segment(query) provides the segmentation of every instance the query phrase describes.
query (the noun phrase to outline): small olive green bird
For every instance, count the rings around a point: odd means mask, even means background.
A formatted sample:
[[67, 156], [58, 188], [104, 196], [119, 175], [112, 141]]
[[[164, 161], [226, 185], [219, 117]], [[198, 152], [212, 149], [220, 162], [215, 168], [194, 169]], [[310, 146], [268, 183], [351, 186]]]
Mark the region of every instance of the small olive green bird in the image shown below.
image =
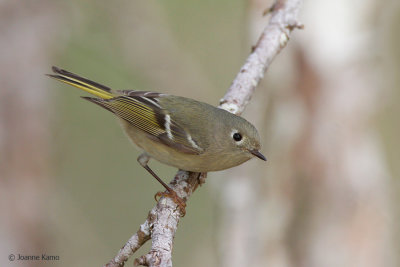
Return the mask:
[[48, 74], [50, 77], [88, 92], [97, 97], [81, 97], [91, 102], [95, 103], [113, 113], [118, 117], [121, 124], [131, 141], [145, 152], [138, 157], [138, 162], [149, 172], [172, 194], [176, 196], [175, 192], [158, 177], [148, 166], [148, 161], [152, 158], [171, 166], [184, 170], [194, 172], [204, 172], [224, 170], [238, 165], [254, 157], [267, 160], [260, 152], [260, 137], [255, 127], [243, 118], [205, 103], [188, 98], [153, 92], [126, 90], [115, 90], [62, 69], [52, 67], [54, 74]]

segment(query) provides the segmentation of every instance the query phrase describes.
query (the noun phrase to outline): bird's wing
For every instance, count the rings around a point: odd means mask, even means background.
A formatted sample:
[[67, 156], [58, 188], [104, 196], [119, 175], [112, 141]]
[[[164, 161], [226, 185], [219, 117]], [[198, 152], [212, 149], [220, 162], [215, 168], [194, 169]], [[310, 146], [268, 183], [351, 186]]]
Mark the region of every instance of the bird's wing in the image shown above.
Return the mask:
[[160, 106], [158, 99], [162, 94], [152, 92], [134, 91], [118, 91], [123, 95], [108, 99], [103, 99], [88, 97], [82, 97], [88, 100], [99, 105], [115, 114], [128, 122], [133, 126], [147, 133], [156, 140], [181, 152], [189, 154], [201, 154], [202, 150], [197, 144], [196, 140], [193, 140], [190, 134], [182, 127], [174, 119], [168, 112]]

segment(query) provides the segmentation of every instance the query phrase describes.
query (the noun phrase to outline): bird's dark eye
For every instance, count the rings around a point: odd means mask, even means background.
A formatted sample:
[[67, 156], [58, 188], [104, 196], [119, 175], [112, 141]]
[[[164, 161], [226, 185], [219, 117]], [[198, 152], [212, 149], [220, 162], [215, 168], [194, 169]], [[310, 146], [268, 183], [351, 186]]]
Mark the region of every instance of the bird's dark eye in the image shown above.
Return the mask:
[[241, 134], [236, 132], [236, 133], [233, 134], [233, 139], [238, 142], [239, 141], [243, 140], [242, 139], [242, 135]]

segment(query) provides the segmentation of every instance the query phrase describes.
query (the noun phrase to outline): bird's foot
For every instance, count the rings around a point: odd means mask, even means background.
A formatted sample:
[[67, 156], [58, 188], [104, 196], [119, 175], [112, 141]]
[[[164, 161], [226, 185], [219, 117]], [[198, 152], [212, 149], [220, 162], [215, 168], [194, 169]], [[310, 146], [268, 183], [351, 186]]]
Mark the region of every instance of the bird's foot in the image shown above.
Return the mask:
[[186, 209], [186, 204], [184, 200], [178, 196], [176, 192], [171, 189], [170, 191], [164, 192], [157, 192], [154, 197], [155, 197], [155, 199], [158, 203], [158, 198], [165, 197], [167, 197], [173, 200], [177, 205], [182, 217], [184, 217], [186, 213], [185, 207]]

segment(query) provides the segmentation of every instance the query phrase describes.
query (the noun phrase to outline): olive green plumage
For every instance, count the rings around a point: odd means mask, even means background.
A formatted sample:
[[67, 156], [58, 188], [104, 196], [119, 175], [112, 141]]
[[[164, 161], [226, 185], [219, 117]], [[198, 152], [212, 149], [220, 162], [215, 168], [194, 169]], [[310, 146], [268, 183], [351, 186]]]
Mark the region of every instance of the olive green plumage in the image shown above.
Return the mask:
[[88, 92], [98, 97], [82, 97], [85, 99], [97, 104], [113, 113], [119, 118], [123, 128], [132, 142], [142, 149], [152, 158], [183, 170], [198, 172], [218, 171], [236, 166], [250, 159], [255, 156], [265, 160], [264, 156], [259, 152], [260, 146], [260, 140], [257, 130], [251, 123], [240, 117], [223, 110], [202, 102], [187, 98], [152, 92], [126, 90], [114, 91], [109, 88], [64, 70], [53, 67], [54, 74], [48, 76]]

